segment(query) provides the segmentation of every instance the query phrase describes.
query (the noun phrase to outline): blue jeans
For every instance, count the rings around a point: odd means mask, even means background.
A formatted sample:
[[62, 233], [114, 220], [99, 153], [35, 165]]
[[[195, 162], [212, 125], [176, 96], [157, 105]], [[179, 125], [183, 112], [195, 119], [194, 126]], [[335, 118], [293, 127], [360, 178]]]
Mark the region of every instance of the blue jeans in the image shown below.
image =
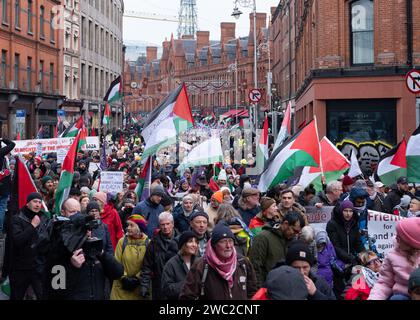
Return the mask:
[[2, 196], [4, 197], [0, 197], [0, 232], [3, 232], [3, 227], [4, 223], [5, 213], [6, 211], [9, 198], [9, 196]]
[[411, 300], [410, 297], [402, 294], [396, 294], [392, 296], [388, 299], [391, 300], [399, 301], [404, 300]]

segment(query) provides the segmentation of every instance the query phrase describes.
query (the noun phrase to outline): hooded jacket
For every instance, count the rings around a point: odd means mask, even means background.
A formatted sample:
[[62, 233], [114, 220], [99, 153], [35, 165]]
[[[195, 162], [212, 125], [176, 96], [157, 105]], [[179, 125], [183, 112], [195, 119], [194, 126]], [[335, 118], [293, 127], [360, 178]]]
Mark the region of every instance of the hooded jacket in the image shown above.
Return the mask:
[[156, 204], [149, 200], [151, 199], [149, 198], [145, 200], [136, 205], [136, 206], [133, 210], [132, 214], [141, 214], [148, 222], [147, 228], [147, 232], [146, 233], [149, 238], [153, 238], [154, 230], [157, 229], [159, 224], [158, 219], [159, 214], [163, 212], [164, 211], [164, 207], [160, 204]]
[[285, 259], [287, 248], [287, 241], [284, 237], [282, 232], [280, 229], [280, 223], [273, 226], [266, 225], [258, 235], [254, 237], [252, 245], [250, 249], [249, 256], [251, 262], [255, 270], [257, 279], [257, 283], [260, 288], [264, 282], [268, 274], [276, 263], [281, 260]]
[[114, 251], [120, 238], [122, 238], [124, 234], [120, 217], [119, 217], [118, 213], [115, 208], [111, 205], [110, 204], [106, 204], [102, 213], [101, 214], [101, 219], [103, 223], [107, 225], [109, 233], [109, 234]]
[[333, 217], [327, 224], [326, 230], [331, 241], [334, 246], [337, 256], [341, 260], [345, 263], [355, 263], [355, 259], [357, 254], [363, 250], [358, 224], [359, 218], [356, 212], [354, 212], [351, 221], [351, 226], [349, 231], [346, 230], [345, 225], [343, 214], [340, 210], [338, 204], [333, 211]]

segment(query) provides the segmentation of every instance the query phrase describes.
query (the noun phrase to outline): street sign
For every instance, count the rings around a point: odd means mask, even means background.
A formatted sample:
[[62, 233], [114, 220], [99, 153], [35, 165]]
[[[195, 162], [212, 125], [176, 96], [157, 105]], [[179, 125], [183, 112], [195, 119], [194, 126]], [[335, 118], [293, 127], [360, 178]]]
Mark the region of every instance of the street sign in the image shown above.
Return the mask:
[[406, 84], [409, 91], [415, 94], [420, 93], [420, 71], [415, 69], [413, 69], [407, 73], [406, 80]]
[[261, 100], [262, 96], [261, 91], [258, 89], [251, 89], [249, 93], [249, 97], [250, 101], [255, 102], [259, 102]]

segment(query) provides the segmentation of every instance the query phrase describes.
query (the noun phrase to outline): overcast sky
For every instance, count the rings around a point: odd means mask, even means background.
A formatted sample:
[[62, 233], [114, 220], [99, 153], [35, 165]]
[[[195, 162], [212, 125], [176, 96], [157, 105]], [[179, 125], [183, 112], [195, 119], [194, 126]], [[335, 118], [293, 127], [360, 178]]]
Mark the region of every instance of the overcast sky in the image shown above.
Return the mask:
[[[198, 26], [199, 30], [210, 31], [210, 40], [220, 40], [220, 22], [236, 22], [236, 36], [246, 36], [249, 32], [249, 14], [253, 10], [249, 8], [238, 7], [244, 13], [239, 20], [235, 20], [231, 15], [234, 7], [234, 0], [197, 0]], [[168, 40], [172, 32], [176, 38], [178, 24], [174, 22], [157, 21], [129, 18], [124, 18], [123, 32], [124, 36], [124, 40], [140, 40], [149, 42], [160, 46], [167, 36]], [[178, 16], [180, 0], [124, 0], [126, 10], [130, 10], [148, 13], [159, 14], [167, 16]], [[278, 6], [279, 0], [256, 0], [257, 12], [266, 12], [268, 18], [270, 15], [270, 7]]]

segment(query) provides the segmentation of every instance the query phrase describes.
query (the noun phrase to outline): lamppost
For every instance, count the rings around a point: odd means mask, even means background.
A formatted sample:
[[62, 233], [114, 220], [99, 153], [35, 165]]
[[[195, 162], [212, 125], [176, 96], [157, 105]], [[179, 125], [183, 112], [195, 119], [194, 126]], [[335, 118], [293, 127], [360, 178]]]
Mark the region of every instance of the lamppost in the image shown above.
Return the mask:
[[[240, 19], [239, 18], [242, 13], [238, 8], [238, 4], [239, 5], [243, 7], [252, 8], [253, 12], [253, 20], [254, 24], [253, 28], [254, 46], [254, 88], [256, 89], [258, 88], [257, 69], [257, 50], [256, 27], [256, 0], [235, 0], [235, 7], [233, 10], [232, 16], [236, 19]], [[255, 131], [258, 127], [258, 111], [257, 104], [255, 104]]]
[[238, 67], [237, 60], [235, 60], [235, 63], [230, 64], [228, 67], [229, 72], [235, 72], [235, 102], [236, 120], [236, 124], [238, 121]]
[[[272, 113], [272, 120], [274, 120], [274, 111], [272, 107], [272, 92], [271, 88], [272, 84], [271, 60], [270, 53], [270, 43], [268, 38], [267, 42], [261, 43], [258, 47], [258, 53], [262, 52], [260, 51], [267, 52], [268, 56], [268, 62], [267, 83], [267, 98], [269, 105], [270, 112]], [[274, 121], [272, 121], [272, 134], [274, 134]]]

